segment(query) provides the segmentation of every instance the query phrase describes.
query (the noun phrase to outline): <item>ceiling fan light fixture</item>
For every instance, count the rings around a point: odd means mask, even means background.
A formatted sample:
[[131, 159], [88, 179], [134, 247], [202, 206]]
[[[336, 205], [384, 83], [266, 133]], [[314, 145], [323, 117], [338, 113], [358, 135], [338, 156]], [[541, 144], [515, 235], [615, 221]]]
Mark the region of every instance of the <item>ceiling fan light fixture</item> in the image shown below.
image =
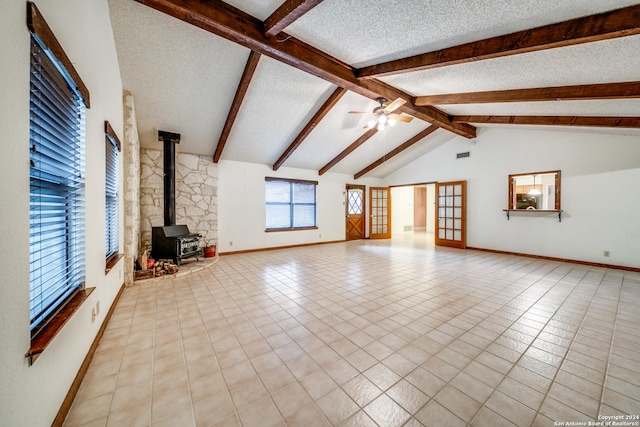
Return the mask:
[[[398, 121], [409, 122], [414, 118], [403, 116], [393, 112], [402, 106], [406, 101], [400, 98], [387, 105], [384, 104], [388, 101], [384, 98], [381, 97], [376, 99], [380, 105], [372, 110], [373, 118], [367, 122], [367, 123], [364, 127], [368, 129], [372, 129], [377, 128], [378, 131], [382, 131], [388, 126], [394, 126]], [[349, 113], [360, 114], [369, 114], [361, 111], [349, 111]]]

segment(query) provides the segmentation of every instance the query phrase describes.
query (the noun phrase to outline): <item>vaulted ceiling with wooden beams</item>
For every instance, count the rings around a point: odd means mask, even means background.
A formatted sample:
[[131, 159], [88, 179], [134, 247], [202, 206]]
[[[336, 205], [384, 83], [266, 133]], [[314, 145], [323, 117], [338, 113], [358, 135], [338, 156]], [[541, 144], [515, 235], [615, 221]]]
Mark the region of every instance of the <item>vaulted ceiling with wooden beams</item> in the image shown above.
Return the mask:
[[[182, 135], [178, 151], [211, 156], [213, 162], [229, 160], [266, 164], [276, 170], [282, 166], [363, 176], [383, 177], [454, 138], [472, 139], [488, 127], [571, 130], [640, 135], [640, 3], [626, 0], [422, 0], [226, 0], [108, 0], [124, 88], [133, 92], [142, 147], [160, 149], [156, 130], [174, 131]], [[398, 118], [394, 126], [367, 128], [372, 119]]]

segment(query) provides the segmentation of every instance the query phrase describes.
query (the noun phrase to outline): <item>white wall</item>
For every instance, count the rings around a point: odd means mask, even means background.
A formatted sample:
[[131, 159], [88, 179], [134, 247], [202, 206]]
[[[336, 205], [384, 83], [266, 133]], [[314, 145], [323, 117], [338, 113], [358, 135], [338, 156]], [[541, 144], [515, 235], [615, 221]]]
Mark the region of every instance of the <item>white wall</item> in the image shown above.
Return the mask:
[[[40, 0], [35, 2], [90, 91], [91, 106], [86, 115], [86, 284], [97, 288], [30, 368], [24, 355], [30, 346], [29, 315], [29, 94], [29, 63], [30, 37], [26, 24], [26, 1], [4, 1], [0, 18], [0, 61], [3, 65], [0, 77], [0, 116], [3, 124], [2, 155], [0, 161], [0, 180], [4, 191], [0, 192], [0, 229], [5, 243], [0, 248], [2, 279], [0, 305], [0, 426], [50, 426], [98, 330], [122, 283], [122, 261], [105, 277], [104, 226], [104, 120], [108, 120], [123, 141], [122, 87], [106, 0]], [[91, 324], [91, 309], [99, 300], [101, 305], [100, 316]]]
[[[637, 219], [640, 205], [640, 136], [616, 135], [577, 130], [572, 132], [551, 129], [509, 128], [480, 129], [474, 143], [460, 136], [386, 177], [385, 184], [396, 185], [417, 182], [467, 180], [467, 246], [474, 247], [633, 267], [640, 267], [640, 223]], [[553, 170], [557, 169], [562, 172], [561, 193], [562, 223], [555, 215], [543, 216], [520, 213], [513, 214], [509, 222], [502, 210], [508, 207], [508, 174]], [[470, 158], [456, 159], [456, 152], [471, 151]], [[603, 257], [604, 250], [610, 251], [610, 258]]]
[[[342, 240], [345, 240], [345, 187], [347, 183], [353, 184], [380, 185], [380, 180], [371, 178], [354, 180], [352, 175], [329, 173], [319, 176], [317, 171], [283, 167], [276, 171], [265, 165], [221, 160], [219, 164], [218, 186], [218, 252], [226, 252]], [[274, 177], [318, 181], [317, 194], [317, 230], [309, 230], [274, 232], [265, 233], [265, 177]]]

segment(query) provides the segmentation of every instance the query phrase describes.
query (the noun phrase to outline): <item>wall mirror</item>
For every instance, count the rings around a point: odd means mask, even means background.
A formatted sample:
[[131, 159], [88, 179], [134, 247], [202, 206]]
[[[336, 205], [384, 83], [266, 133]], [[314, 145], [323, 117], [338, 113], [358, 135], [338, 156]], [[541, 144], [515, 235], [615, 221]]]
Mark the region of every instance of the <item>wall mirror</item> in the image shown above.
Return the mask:
[[559, 169], [554, 171], [536, 172], [509, 175], [509, 205], [508, 210], [528, 210], [561, 211], [560, 202], [561, 173]]

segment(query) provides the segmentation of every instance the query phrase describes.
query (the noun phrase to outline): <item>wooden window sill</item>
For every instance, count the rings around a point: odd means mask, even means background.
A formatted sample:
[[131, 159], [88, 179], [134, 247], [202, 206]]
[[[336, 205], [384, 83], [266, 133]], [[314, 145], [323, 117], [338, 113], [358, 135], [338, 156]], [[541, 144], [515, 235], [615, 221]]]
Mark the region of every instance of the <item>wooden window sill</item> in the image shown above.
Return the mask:
[[105, 275], [107, 275], [124, 256], [122, 253], [117, 253], [108, 258], [107, 258], [106, 262], [105, 271]]
[[62, 307], [34, 337], [32, 337], [30, 350], [25, 355], [29, 360], [29, 365], [32, 365], [67, 322], [75, 313], [83, 303], [87, 300], [89, 296], [95, 289], [95, 287], [82, 289], [76, 292], [64, 303]]

